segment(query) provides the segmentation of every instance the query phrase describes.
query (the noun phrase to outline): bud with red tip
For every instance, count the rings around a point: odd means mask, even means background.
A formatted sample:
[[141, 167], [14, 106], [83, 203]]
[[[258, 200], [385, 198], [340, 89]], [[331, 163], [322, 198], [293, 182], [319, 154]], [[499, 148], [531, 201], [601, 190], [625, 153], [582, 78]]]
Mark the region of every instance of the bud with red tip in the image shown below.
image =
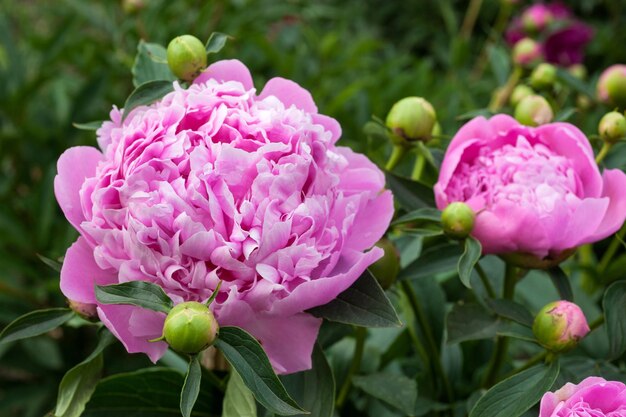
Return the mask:
[[604, 102], [622, 107], [626, 107], [626, 65], [617, 64], [609, 67], [602, 73], [598, 81], [597, 88], [597, 94], [599, 99]]
[[513, 47], [512, 56], [513, 62], [518, 65], [527, 66], [537, 61], [542, 57], [541, 45], [532, 39], [528, 38], [523, 38], [516, 43]]
[[563, 352], [571, 349], [577, 345], [579, 341], [585, 337], [590, 330], [586, 319], [581, 309], [575, 304], [568, 301], [561, 300], [550, 303], [543, 307], [536, 316], [532, 327], [533, 332], [539, 343], [547, 349], [553, 352]]

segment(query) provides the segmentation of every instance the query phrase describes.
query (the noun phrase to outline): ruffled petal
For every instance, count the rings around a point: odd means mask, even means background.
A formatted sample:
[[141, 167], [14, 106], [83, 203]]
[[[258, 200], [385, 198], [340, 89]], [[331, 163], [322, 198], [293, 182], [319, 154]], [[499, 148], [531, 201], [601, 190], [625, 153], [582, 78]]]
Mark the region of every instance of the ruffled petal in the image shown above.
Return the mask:
[[310, 93], [295, 82], [279, 77], [275, 77], [268, 81], [258, 98], [263, 99], [270, 96], [274, 96], [277, 98], [287, 107], [292, 105], [304, 111], [312, 113], [317, 113], [317, 107]]
[[194, 80], [194, 84], [204, 83], [210, 79], [214, 79], [219, 82], [236, 81], [240, 82], [243, 86], [245, 90], [249, 90], [254, 87], [252, 77], [248, 69], [241, 61], [234, 59], [230, 60], [223, 60], [213, 63], [208, 67]]

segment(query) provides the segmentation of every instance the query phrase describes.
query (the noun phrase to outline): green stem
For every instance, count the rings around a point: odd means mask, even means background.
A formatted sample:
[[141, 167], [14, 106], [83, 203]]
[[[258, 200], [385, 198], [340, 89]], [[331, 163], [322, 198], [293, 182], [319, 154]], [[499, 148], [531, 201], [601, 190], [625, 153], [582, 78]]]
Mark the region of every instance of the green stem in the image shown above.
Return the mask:
[[605, 272], [610, 262], [617, 251], [626, 234], [626, 222], [622, 227], [616, 234], [606, 251], [602, 257], [598, 265], [598, 272], [600, 276]]
[[421, 153], [417, 155], [413, 169], [411, 177], [411, 179], [415, 180], [419, 180], [423, 171], [423, 169], [425, 165], [425, 158]]
[[603, 314], [596, 319], [589, 325], [590, 329], [590, 331], [592, 331], [596, 329], [602, 325], [605, 321], [605, 317]]
[[[492, 386], [496, 382], [499, 372], [505, 361], [509, 343], [509, 338], [500, 336], [497, 337], [493, 355], [488, 367], [483, 384], [485, 388]], [[514, 296], [515, 286], [517, 282], [517, 271], [515, 267], [507, 263], [505, 267], [505, 277], [503, 291], [503, 298], [507, 300], [512, 300]]]
[[482, 267], [479, 263], [475, 263], [475, 269], [477, 272], [483, 285], [484, 286], [487, 293], [490, 298], [495, 299], [496, 295], [493, 287], [490, 282], [488, 277]]
[[364, 348], [366, 333], [366, 328], [362, 327], [356, 327], [355, 332], [355, 348], [352, 362], [342, 386], [339, 392], [336, 403], [337, 408], [341, 410], [346, 400], [351, 387], [352, 376], [359, 371], [361, 364]]
[[486, 66], [489, 61], [487, 55], [490, 46], [494, 45], [502, 35], [509, 20], [512, 9], [511, 5], [506, 2], [500, 2], [500, 7], [499, 12], [488, 40], [484, 44], [478, 59], [472, 72], [471, 79], [474, 80], [480, 79], [484, 71]]
[[439, 351], [426, 315], [423, 310], [411, 285], [408, 281], [401, 281], [402, 288], [409, 299], [409, 302], [424, 336], [426, 337], [427, 346], [430, 351], [431, 364], [433, 367], [433, 371], [440, 379], [444, 388], [446, 396], [449, 402], [453, 402], [453, 394], [451, 386], [443, 368], [441, 362]]
[[470, 3], [466, 12], [460, 32], [461, 38], [467, 40], [470, 38], [482, 5], [482, 0], [470, 0]]
[[595, 160], [596, 164], [600, 164], [607, 155], [611, 149], [613, 144], [606, 142], [605, 141], [597, 156]]
[[492, 99], [489, 105], [489, 110], [495, 113], [502, 107], [506, 104], [513, 90], [519, 81], [521, 77], [523, 71], [520, 66], [516, 66], [511, 74], [509, 78], [503, 87], [496, 89], [492, 97]]
[[385, 167], [386, 171], [392, 171], [397, 165], [400, 161], [402, 157], [405, 153], [405, 148], [401, 146], [397, 145], [394, 145], [392, 152], [388, 161]]

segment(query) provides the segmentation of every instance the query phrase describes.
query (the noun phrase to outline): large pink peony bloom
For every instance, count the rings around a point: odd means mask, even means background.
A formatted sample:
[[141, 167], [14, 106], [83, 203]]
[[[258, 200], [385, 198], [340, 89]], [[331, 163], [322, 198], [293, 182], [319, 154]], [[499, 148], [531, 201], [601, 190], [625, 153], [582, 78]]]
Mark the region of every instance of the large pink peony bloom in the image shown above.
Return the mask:
[[[72, 301], [97, 304], [93, 286], [139, 280], [159, 284], [175, 303], [206, 300], [222, 279], [221, 291], [212, 307], [220, 325], [239, 325], [260, 340], [277, 372], [288, 373], [311, 368], [311, 352], [321, 321], [303, 311], [329, 302], [348, 287], [383, 253], [378, 247], [367, 251], [385, 232], [393, 213], [392, 194], [384, 190], [384, 175], [371, 161], [347, 148], [334, 146], [341, 132], [336, 120], [319, 114], [310, 94], [289, 79], [273, 78], [257, 96], [248, 69], [238, 60], [213, 63], [187, 90], [179, 87], [152, 106], [136, 108], [122, 124], [122, 111], [113, 108], [111, 119], [98, 130], [100, 150], [90, 147], [73, 147], [60, 156], [54, 190], [63, 212], [81, 235], [67, 252], [61, 273], [61, 290]], [[151, 343], [146, 340], [160, 336], [165, 315], [132, 306], [98, 305], [98, 316], [131, 352], [144, 352], [155, 362], [167, 348], [164, 342]]]
[[605, 170], [602, 176], [595, 162], [592, 148], [583, 133], [573, 125], [566, 123], [553, 123], [534, 128], [523, 126], [508, 115], [497, 115], [488, 120], [482, 117], [475, 118], [461, 128], [451, 142], [446, 152], [435, 191], [437, 206], [441, 209], [456, 201], [466, 202], [477, 214], [476, 223], [472, 234], [482, 243], [484, 253], [491, 254], [519, 253], [542, 259], [557, 259], [569, 249], [605, 238], [617, 230], [626, 218], [626, 174], [619, 170]]
[[588, 377], [577, 385], [568, 383], [555, 392], [549, 392], [544, 395], [541, 401], [539, 417], [577, 417], [581, 416], [592, 417], [626, 417], [626, 385], [616, 381], [608, 381], [599, 377]]

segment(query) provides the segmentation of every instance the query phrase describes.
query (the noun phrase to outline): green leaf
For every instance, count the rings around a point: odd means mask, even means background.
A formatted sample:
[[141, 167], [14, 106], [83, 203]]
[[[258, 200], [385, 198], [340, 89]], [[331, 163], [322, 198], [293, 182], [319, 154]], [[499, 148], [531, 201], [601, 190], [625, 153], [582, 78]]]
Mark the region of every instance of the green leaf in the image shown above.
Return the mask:
[[458, 261], [457, 268], [460, 280], [466, 287], [471, 289], [470, 278], [475, 265], [480, 259], [482, 252], [482, 247], [479, 241], [469, 235], [464, 241], [464, 252]]
[[498, 85], [504, 85], [507, 81], [511, 69], [510, 64], [509, 53], [502, 47], [494, 46], [490, 46], [487, 51], [491, 68], [494, 74], [497, 81]]
[[399, 327], [401, 323], [389, 299], [372, 274], [366, 270], [352, 285], [327, 304], [310, 309], [307, 311], [315, 316], [342, 323], [351, 324], [367, 327]]
[[18, 340], [32, 337], [46, 333], [54, 329], [68, 321], [74, 316], [74, 312], [68, 308], [50, 308], [52, 309], [37, 310], [26, 314], [16, 319], [6, 326], [0, 334], [0, 344], [12, 342]]
[[475, 340], [491, 338], [495, 337], [498, 332], [504, 330], [505, 326], [497, 317], [490, 314], [479, 305], [473, 304], [455, 304], [447, 317], [447, 332], [448, 344], [457, 343], [470, 340]]
[[511, 300], [499, 299], [487, 299], [487, 304], [497, 315], [516, 322], [524, 326], [531, 328], [533, 324], [534, 319], [532, 314], [526, 307]]
[[557, 122], [564, 122], [571, 118], [574, 114], [578, 112], [578, 109], [574, 107], [570, 107], [562, 110], [556, 114], [554, 121]]
[[554, 267], [550, 268], [547, 271], [555, 287], [558, 292], [561, 299], [569, 301], [573, 301], [573, 292], [569, 278], [565, 273], [558, 265]]
[[423, 183], [399, 176], [387, 171], [385, 173], [387, 184], [402, 207], [408, 210], [416, 210], [422, 208], [431, 208], [435, 206], [433, 190]]
[[557, 79], [574, 90], [578, 92], [593, 98], [595, 97], [595, 92], [591, 87], [581, 80], [575, 77], [565, 69], [561, 68], [557, 68]]
[[207, 54], [216, 53], [220, 51], [224, 47], [226, 42], [230, 37], [223, 33], [217, 32], [213, 32], [210, 36], [205, 46]]
[[160, 99], [173, 90], [173, 84], [171, 81], [159, 80], [149, 81], [138, 86], [130, 95], [127, 99], [124, 105], [122, 121], [136, 108], [143, 105], [148, 105]]
[[611, 360], [620, 357], [626, 350], [626, 321], [624, 318], [624, 314], [626, 303], [626, 281], [618, 281], [609, 286], [606, 291], [603, 298], [603, 307], [606, 320], [606, 325], [609, 342], [609, 353]]
[[103, 357], [102, 353], [104, 349], [115, 341], [115, 337], [107, 330], [103, 329], [100, 334], [100, 339], [95, 349], [86, 359], [69, 370], [64, 376], [59, 386], [57, 401], [55, 412], [55, 417], [78, 417], [83, 413], [85, 406], [90, 399], [100, 379], [103, 363]]
[[190, 360], [187, 372], [181, 392], [180, 401], [180, 409], [183, 417], [190, 417], [195, 403], [199, 395], [202, 372], [198, 354], [194, 355]]
[[257, 409], [254, 397], [251, 391], [247, 388], [239, 374], [233, 369], [230, 376], [226, 390], [223, 403], [223, 410], [222, 417], [257, 417]]
[[400, 280], [415, 280], [440, 273], [453, 271], [456, 263], [461, 255], [461, 250], [458, 244], [446, 244], [432, 247], [422, 253], [417, 259], [400, 271], [398, 278]]
[[305, 409], [309, 411], [309, 414], [298, 414], [299, 417], [307, 416], [312, 417], [333, 417], [335, 401], [335, 382], [332, 370], [328, 362], [320, 345], [316, 343], [312, 356], [312, 369], [305, 371], [280, 377], [290, 395]]
[[401, 411], [406, 415], [413, 415], [416, 408], [418, 389], [416, 381], [405, 376], [386, 373], [376, 373], [365, 376], [354, 376], [352, 380], [354, 385], [373, 397], [376, 398]]
[[289, 395], [275, 373], [265, 353], [259, 343], [249, 334], [241, 328], [227, 326], [220, 329], [215, 345], [220, 350], [231, 365], [239, 373], [247, 387], [251, 390], [257, 401], [270, 411], [280, 415], [290, 415], [299, 414], [304, 411], [298, 405]]
[[[101, 380], [81, 417], [109, 417], [113, 416], [136, 417], [181, 417], [180, 404], [180, 394], [184, 380], [183, 374], [172, 369], [156, 367], [151, 367], [132, 372], [117, 374]], [[201, 384], [200, 394], [194, 408], [193, 417], [219, 417], [221, 414], [222, 394], [204, 378]]]
[[443, 230], [441, 229], [416, 228], [416, 229], [410, 228], [412, 229], [405, 229], [404, 234], [409, 236], [425, 238], [426, 237], [431, 237], [443, 235]]
[[133, 305], [159, 312], [168, 313], [173, 306], [172, 301], [158, 285], [142, 281], [132, 281], [124, 283], [104, 286], [95, 286], [96, 299], [103, 304], [124, 304]]
[[397, 219], [391, 224], [393, 226], [418, 221], [441, 222], [441, 211], [435, 208], [426, 207], [412, 211], [402, 216]]
[[516, 417], [520, 416], [538, 402], [545, 393], [550, 390], [559, 373], [559, 368], [558, 361], [554, 361], [550, 366], [540, 365], [521, 372], [501, 382], [494, 386], [481, 397], [477, 402], [470, 413], [470, 417]]
[[148, 43], [140, 40], [137, 48], [137, 52], [132, 69], [133, 79], [133, 85], [137, 87], [147, 82], [159, 80], [164, 80], [172, 82], [176, 80], [175, 76], [171, 71], [167, 62], [167, 55], [166, 48], [159, 44], [153, 43]]
[[71, 124], [76, 128], [80, 130], [96, 131], [97, 130], [102, 126], [103, 121], [91, 121], [93, 122], [77, 123], [75, 122]]

